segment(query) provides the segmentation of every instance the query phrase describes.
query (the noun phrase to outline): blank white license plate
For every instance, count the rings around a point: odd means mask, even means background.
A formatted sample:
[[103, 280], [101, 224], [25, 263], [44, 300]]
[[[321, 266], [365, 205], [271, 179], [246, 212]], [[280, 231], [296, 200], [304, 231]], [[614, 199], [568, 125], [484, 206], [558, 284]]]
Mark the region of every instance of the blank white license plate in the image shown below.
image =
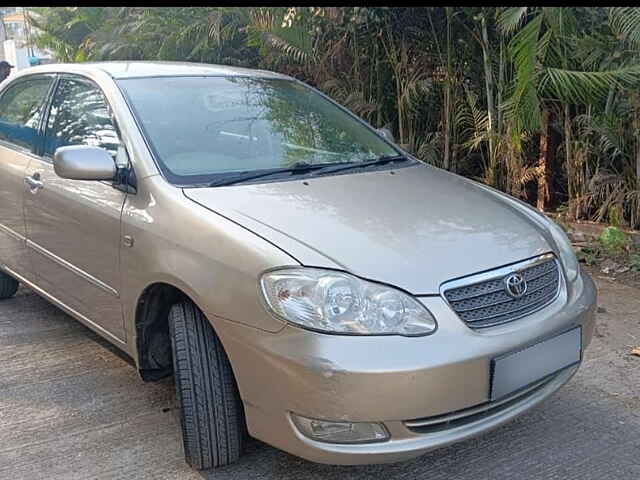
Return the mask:
[[582, 347], [581, 342], [581, 328], [577, 327], [564, 333], [541, 342], [516, 352], [511, 352], [491, 360], [492, 379], [491, 384], [491, 400], [499, 399], [519, 389], [527, 386], [571, 366], [578, 364], [581, 360]]

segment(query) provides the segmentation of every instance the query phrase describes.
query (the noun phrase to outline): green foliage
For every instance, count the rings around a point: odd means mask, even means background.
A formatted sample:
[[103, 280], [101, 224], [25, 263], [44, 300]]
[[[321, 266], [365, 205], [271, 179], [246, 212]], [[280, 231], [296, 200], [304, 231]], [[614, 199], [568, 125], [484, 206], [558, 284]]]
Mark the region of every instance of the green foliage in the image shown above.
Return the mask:
[[600, 244], [606, 253], [611, 255], [622, 254], [628, 246], [631, 241], [623, 231], [616, 227], [611, 226], [604, 229], [600, 236], [597, 238]]
[[59, 61], [66, 62], [86, 61], [88, 59], [87, 52], [93, 39], [95, 32], [99, 31], [110, 11], [102, 7], [36, 7], [31, 9], [28, 16], [31, 24], [40, 32], [35, 38], [36, 43], [40, 48], [51, 49]]
[[571, 103], [588, 104], [599, 98], [605, 97], [611, 87], [627, 87], [632, 88], [640, 83], [640, 66], [632, 66], [613, 70], [590, 72], [569, 70], [549, 67], [545, 70], [540, 82], [540, 89], [552, 97]]
[[[377, 127], [390, 127], [400, 144], [425, 161], [480, 180], [533, 203], [540, 194], [568, 204], [567, 217], [609, 221], [616, 226], [640, 227], [640, 7], [465, 7], [36, 7], [29, 10], [38, 46], [51, 49], [60, 62], [107, 60], [178, 60], [243, 66], [279, 71], [312, 84]], [[539, 145], [549, 143], [549, 158], [556, 158], [551, 184], [547, 186]]]
[[522, 24], [526, 17], [529, 7], [511, 7], [513, 8], [508, 8], [500, 13], [497, 21], [499, 29], [506, 34], [510, 34], [517, 30]]
[[608, 214], [608, 222], [611, 226], [616, 227], [617, 227], [621, 226], [622, 222], [622, 214], [621, 209], [617, 206], [613, 206], [615, 207], [610, 208]]
[[631, 48], [636, 48], [640, 47], [640, 9], [633, 7], [609, 7], [608, 11], [611, 27], [614, 33], [622, 38], [624, 42], [628, 44]]
[[599, 248], [583, 248], [577, 255], [578, 260], [583, 262], [589, 266], [597, 265], [601, 260], [601, 252]]
[[313, 37], [310, 33], [311, 26], [309, 18], [295, 9], [279, 7], [259, 7], [251, 10], [251, 21], [247, 26], [247, 42], [249, 46], [260, 48], [261, 54], [265, 56], [269, 55], [269, 49], [274, 49], [292, 61], [304, 64], [312, 59], [315, 53], [313, 43]]
[[548, 38], [548, 34], [538, 45], [542, 25], [543, 17], [539, 15], [531, 21], [518, 32], [509, 43], [509, 52], [513, 60], [516, 72], [512, 95], [505, 105], [506, 116], [513, 124], [517, 131], [538, 129], [540, 113], [539, 99], [535, 81], [537, 56], [544, 56], [544, 51]]

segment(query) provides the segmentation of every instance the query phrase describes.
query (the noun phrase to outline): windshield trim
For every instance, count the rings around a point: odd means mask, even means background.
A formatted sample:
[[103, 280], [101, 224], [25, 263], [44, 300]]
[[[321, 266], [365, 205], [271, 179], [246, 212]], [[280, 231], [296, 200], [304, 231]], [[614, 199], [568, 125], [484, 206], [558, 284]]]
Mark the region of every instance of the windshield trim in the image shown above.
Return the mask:
[[[249, 78], [276, 80], [297, 83], [321, 96], [375, 135], [399, 155], [408, 156], [408, 153], [382, 135], [370, 124], [316, 88], [295, 78], [283, 76], [235, 74], [231, 75], [217, 74], [174, 74], [170, 75], [154, 75], [119, 78], [113, 78], [114, 82], [121, 94], [153, 160], [153, 161], [161, 176], [170, 184], [180, 188], [201, 187], [222, 179], [227, 176], [233, 176], [238, 172], [228, 172], [217, 174], [206, 174], [208, 180], [185, 183], [175, 182], [170, 179], [171, 173], [163, 163], [149, 135], [141, 121], [138, 113], [123, 84], [128, 80], [135, 80], [157, 78]], [[278, 181], [288, 181], [297, 179], [307, 176], [303, 174], [298, 177], [278, 179]], [[349, 174], [349, 172], [339, 174]], [[264, 183], [258, 181], [254, 183]]]

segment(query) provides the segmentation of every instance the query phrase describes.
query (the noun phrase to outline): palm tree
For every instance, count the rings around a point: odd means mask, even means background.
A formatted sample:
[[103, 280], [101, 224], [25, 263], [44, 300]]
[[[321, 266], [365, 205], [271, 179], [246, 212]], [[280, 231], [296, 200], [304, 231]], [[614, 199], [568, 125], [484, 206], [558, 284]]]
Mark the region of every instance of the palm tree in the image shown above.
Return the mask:
[[582, 33], [577, 16], [581, 11], [567, 7], [513, 7], [504, 11], [499, 20], [501, 31], [506, 35], [513, 35], [509, 44], [509, 51], [515, 67], [515, 76], [510, 96], [504, 104], [505, 117], [517, 131], [540, 131], [540, 154], [538, 166], [538, 208], [544, 210], [550, 199], [549, 180], [553, 153], [550, 147], [550, 125], [553, 115], [565, 115], [564, 128], [566, 164], [570, 169], [571, 161], [570, 105], [589, 105], [608, 95], [610, 86], [628, 87], [637, 86], [640, 82], [640, 64], [635, 64], [606, 69], [587, 70], [568, 49]]

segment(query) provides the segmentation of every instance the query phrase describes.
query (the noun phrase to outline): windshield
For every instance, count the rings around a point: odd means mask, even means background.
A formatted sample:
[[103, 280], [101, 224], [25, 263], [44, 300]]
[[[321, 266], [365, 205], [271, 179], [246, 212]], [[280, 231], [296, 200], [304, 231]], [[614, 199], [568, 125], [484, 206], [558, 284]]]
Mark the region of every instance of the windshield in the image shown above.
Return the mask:
[[290, 80], [236, 77], [157, 77], [119, 80], [119, 84], [124, 91], [159, 163], [169, 182], [184, 185], [208, 183], [241, 172], [265, 171], [303, 164], [333, 164], [366, 161], [388, 156], [396, 156], [400, 153], [369, 129], [321, 95], [300, 83]]

